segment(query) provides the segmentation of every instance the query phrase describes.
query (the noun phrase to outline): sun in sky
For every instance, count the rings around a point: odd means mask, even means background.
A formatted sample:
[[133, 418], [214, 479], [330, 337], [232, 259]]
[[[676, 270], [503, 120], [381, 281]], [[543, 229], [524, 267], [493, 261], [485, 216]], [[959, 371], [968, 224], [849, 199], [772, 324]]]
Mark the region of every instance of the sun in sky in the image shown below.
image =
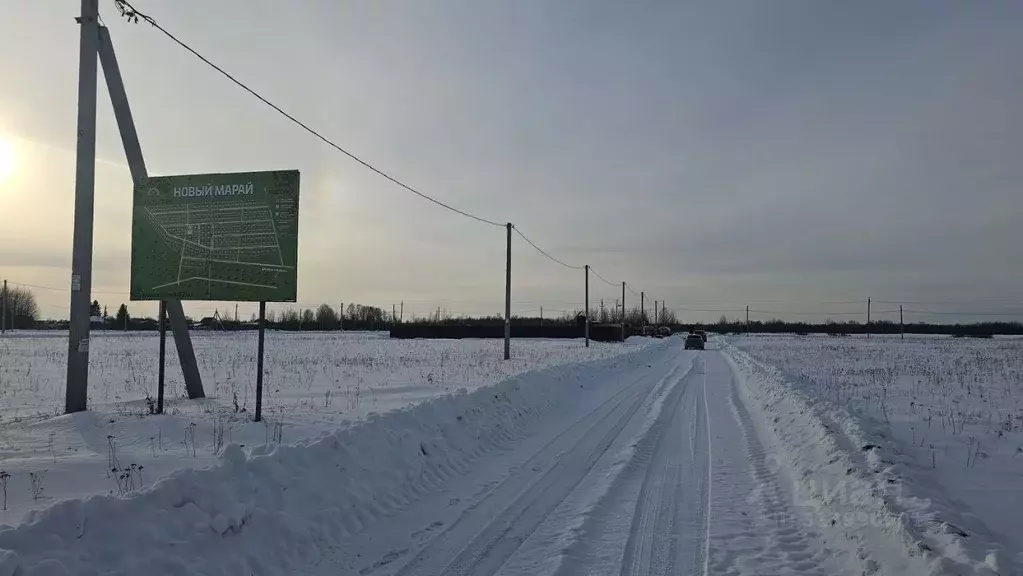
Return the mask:
[[15, 169], [16, 160], [15, 155], [14, 148], [10, 140], [0, 135], [0, 183], [4, 182], [13, 176]]

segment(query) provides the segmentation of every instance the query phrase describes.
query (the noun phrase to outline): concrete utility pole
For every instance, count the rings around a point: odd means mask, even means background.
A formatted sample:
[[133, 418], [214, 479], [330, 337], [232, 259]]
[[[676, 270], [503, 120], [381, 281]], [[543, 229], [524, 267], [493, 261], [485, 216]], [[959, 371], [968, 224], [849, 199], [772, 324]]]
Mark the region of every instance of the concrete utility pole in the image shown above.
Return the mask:
[[510, 354], [511, 322], [510, 316], [511, 310], [511, 277], [512, 255], [511, 248], [513, 224], [509, 222], [506, 226], [507, 237], [506, 242], [506, 273], [505, 326], [504, 335], [505, 339], [504, 346], [504, 360], [510, 360]]
[[585, 278], [585, 297], [584, 304], [585, 308], [584, 319], [585, 320], [584, 327], [585, 346], [589, 348], [589, 327], [590, 321], [589, 317], [590, 313], [589, 308], [589, 266], [588, 264], [584, 266]]
[[7, 302], [7, 282], [6, 278], [3, 283], [2, 305], [0, 305], [0, 333], [6, 333]]
[[403, 323], [403, 311], [404, 305], [403, 301], [400, 302], [399, 315], [399, 323]]
[[904, 333], [903, 312], [903, 307], [901, 304], [899, 308], [900, 316], [900, 335], [901, 339], [904, 339]]
[[869, 337], [871, 330], [871, 299], [872, 298], [868, 297], [867, 302], [867, 320], [866, 329], [867, 337]]
[[[96, 118], [98, 63], [102, 62], [105, 79], [133, 181], [136, 185], [148, 179], [141, 150], [108, 30], [98, 23], [98, 0], [81, 0], [81, 15], [77, 20], [80, 26], [80, 55], [78, 97], [75, 198], [74, 207], [72, 268], [70, 288], [69, 332], [65, 411], [69, 413], [87, 410], [90, 323], [96, 150]], [[179, 300], [168, 300], [166, 304], [177, 346], [184, 379], [189, 398], [200, 398], [204, 395], [183, 309]]]
[[622, 311], [621, 322], [624, 326], [626, 319], [626, 302], [625, 298], [626, 292], [626, 283], [624, 280], [622, 283]]
[[82, 0], [80, 19], [80, 56], [78, 97], [75, 194], [73, 230], [73, 243], [66, 394], [66, 413], [87, 410], [88, 359], [89, 345], [95, 175], [96, 137], [96, 111], [99, 35], [98, 0]]
[[746, 309], [746, 335], [749, 336], [750, 332], [749, 310], [749, 306], [747, 304]]

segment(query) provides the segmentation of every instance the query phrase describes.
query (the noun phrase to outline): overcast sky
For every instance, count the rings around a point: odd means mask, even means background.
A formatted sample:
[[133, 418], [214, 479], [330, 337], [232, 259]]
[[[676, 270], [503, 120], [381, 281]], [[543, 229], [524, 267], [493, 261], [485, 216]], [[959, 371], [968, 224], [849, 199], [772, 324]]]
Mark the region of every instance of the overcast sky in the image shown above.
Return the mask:
[[[431, 195], [492, 220], [513, 222], [542, 247], [571, 264], [590, 264], [611, 282], [623, 281], [674, 308], [831, 312], [837, 320], [865, 310], [865, 304], [819, 304], [823, 302], [904, 301], [912, 310], [1023, 312], [1023, 189], [1023, 3], [1016, 1], [768, 1], [453, 0], [407, 1], [135, 0], [135, 5], [201, 52], [336, 142]], [[378, 177], [290, 124], [145, 24], [131, 25], [118, 18], [112, 0], [100, 0], [101, 12], [112, 35], [151, 175], [297, 168], [302, 171], [299, 304], [358, 302], [387, 307], [404, 299], [406, 314], [442, 307], [453, 312], [499, 313], [503, 302], [505, 232], [439, 209]], [[15, 171], [0, 183], [0, 275], [11, 281], [66, 288], [70, 273], [78, 48], [76, 0], [0, 0], [5, 17], [0, 20], [0, 137], [12, 145]], [[111, 311], [128, 298], [131, 182], [102, 79], [100, 84], [94, 290]], [[518, 240], [513, 244], [515, 312], [581, 307], [583, 272], [563, 269]], [[36, 289], [45, 317], [67, 317], [68, 293]], [[612, 303], [621, 290], [593, 279], [591, 299]], [[192, 303], [185, 309], [197, 317], [225, 303]], [[133, 314], [155, 314], [154, 303], [132, 303]], [[680, 312], [683, 318], [716, 319], [720, 312]]]

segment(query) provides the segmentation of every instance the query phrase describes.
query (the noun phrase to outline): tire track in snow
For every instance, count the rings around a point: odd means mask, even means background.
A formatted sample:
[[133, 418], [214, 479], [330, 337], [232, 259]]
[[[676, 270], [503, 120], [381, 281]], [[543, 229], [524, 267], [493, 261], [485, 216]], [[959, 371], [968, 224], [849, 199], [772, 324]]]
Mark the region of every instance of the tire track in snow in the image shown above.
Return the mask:
[[[701, 388], [688, 379], [678, 389], [678, 402], [662, 415], [667, 422], [665, 435], [660, 438], [649, 438], [655, 445], [654, 457], [647, 469], [633, 515], [633, 521], [620, 572], [621, 576], [652, 575], [701, 574], [703, 570], [702, 556], [705, 550], [705, 522], [709, 485], [706, 471], [709, 453], [705, 434], [701, 434], [703, 409]], [[702, 377], [705, 373], [703, 362], [697, 359], [695, 368]], [[687, 436], [690, 451], [680, 450]]]
[[717, 352], [711, 363], [711, 373], [721, 375], [716, 384], [708, 388], [708, 413], [715, 412], [707, 421], [719, 453], [731, 456], [714, 459], [715, 492], [710, 502], [716, 513], [708, 524], [708, 548], [710, 552], [705, 574], [732, 576], [790, 573], [811, 576], [828, 576], [840, 572], [828, 558], [836, 555], [826, 550], [818, 534], [803, 522], [776, 472], [771, 466], [746, 408], [738, 394], [732, 370]]
[[[495, 486], [488, 494], [470, 508], [453, 524], [430, 540], [409, 560], [392, 573], [403, 576], [426, 575], [486, 576], [495, 573], [546, 518], [574, 489], [611, 445], [648, 398], [677, 375], [685, 367], [673, 353], [660, 367], [638, 379], [582, 419], [571, 425], [538, 452], [514, 473]], [[397, 555], [384, 557], [360, 572], [365, 576], [398, 565], [406, 550]]]
[[672, 394], [646, 435], [639, 442], [632, 460], [582, 526], [575, 542], [569, 547], [555, 576], [711, 576], [759, 576], [769, 574], [798, 574], [802, 576], [828, 576], [842, 572], [818, 533], [800, 522], [785, 483], [768, 464], [766, 453], [736, 388], [731, 368], [716, 350], [710, 349], [699, 354], [692, 372]]
[[656, 415], [653, 423], [636, 444], [636, 449], [629, 463], [608, 492], [587, 518], [556, 573], [560, 576], [607, 576], [651, 574], [702, 574], [705, 550], [707, 483], [706, 463], [708, 459], [702, 390], [696, 377], [703, 372], [698, 357], [691, 372], [677, 381]]

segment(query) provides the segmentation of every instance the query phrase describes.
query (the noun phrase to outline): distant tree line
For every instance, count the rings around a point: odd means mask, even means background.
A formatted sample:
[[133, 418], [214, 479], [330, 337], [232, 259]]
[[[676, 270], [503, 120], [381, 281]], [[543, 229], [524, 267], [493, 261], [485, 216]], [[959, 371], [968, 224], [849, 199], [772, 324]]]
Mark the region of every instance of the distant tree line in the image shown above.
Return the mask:
[[[436, 311], [425, 316], [412, 318], [408, 323], [439, 325], [491, 325], [504, 323], [503, 315], [497, 314], [481, 316], [459, 315], [452, 315], [438, 308]], [[562, 311], [557, 315], [543, 316], [535, 315], [529, 316], [513, 315], [512, 324], [566, 326], [578, 324], [580, 318], [585, 316], [582, 308], [571, 311]], [[655, 323], [668, 326], [677, 326], [679, 323], [675, 312], [671, 310], [658, 311], [656, 321], [653, 312], [648, 310], [645, 316], [638, 307], [624, 311], [624, 323], [633, 326], [641, 326]], [[623, 322], [622, 310], [609, 307], [591, 307], [590, 316], [591, 323], [603, 323], [618, 324]]]
[[899, 334], [903, 331], [908, 334], [939, 335], [948, 335], [966, 337], [989, 337], [995, 335], [1023, 335], [1023, 322], [992, 322], [941, 324], [917, 322], [906, 323], [901, 328], [899, 323], [886, 320], [876, 321], [869, 324], [853, 321], [842, 322], [828, 321], [818, 323], [798, 322], [789, 322], [778, 319], [763, 321], [751, 321], [748, 326], [744, 321], [720, 319], [717, 323], [696, 323], [688, 325], [691, 329], [701, 329], [723, 333], [772, 333], [799, 334], [828, 334], [837, 336], [859, 334]]
[[[899, 323], [883, 320], [867, 324], [855, 321], [842, 322], [828, 321], [816, 323], [783, 321], [779, 319], [751, 321], [748, 325], [742, 319], [730, 320], [723, 316], [715, 323], [681, 321], [673, 310], [658, 310], [656, 324], [670, 327], [674, 332], [701, 329], [721, 333], [767, 333], [848, 335], [853, 334], [899, 334]], [[266, 328], [291, 331], [374, 330], [389, 330], [392, 324], [402, 321], [379, 307], [352, 303], [341, 309], [325, 303], [314, 309], [286, 308], [280, 312], [267, 311]], [[23, 329], [68, 329], [67, 320], [39, 320], [39, 307], [32, 292], [21, 286], [7, 286], [6, 328]], [[1023, 335], [1023, 322], [993, 322], [942, 324], [916, 322], [904, 324], [904, 332], [912, 334], [934, 334], [973, 337], [989, 337], [993, 335]], [[131, 317], [125, 304], [121, 302], [114, 316], [108, 316], [106, 307], [94, 300], [90, 308], [93, 329], [126, 330], [158, 330], [158, 321], [152, 317]], [[412, 316], [403, 323], [452, 326], [490, 326], [503, 325], [505, 319], [499, 314], [474, 316], [452, 314], [440, 308], [424, 316]], [[619, 306], [591, 307], [590, 318], [592, 323], [624, 323], [632, 327], [654, 324], [655, 320], [652, 310], [642, 311], [637, 307], [623, 312]], [[569, 326], [578, 324], [584, 315], [580, 309], [549, 316], [513, 316], [511, 324], [522, 326]], [[256, 329], [256, 318], [253, 314], [247, 322], [232, 318], [207, 317], [196, 321], [188, 318], [190, 325], [208, 329]]]

